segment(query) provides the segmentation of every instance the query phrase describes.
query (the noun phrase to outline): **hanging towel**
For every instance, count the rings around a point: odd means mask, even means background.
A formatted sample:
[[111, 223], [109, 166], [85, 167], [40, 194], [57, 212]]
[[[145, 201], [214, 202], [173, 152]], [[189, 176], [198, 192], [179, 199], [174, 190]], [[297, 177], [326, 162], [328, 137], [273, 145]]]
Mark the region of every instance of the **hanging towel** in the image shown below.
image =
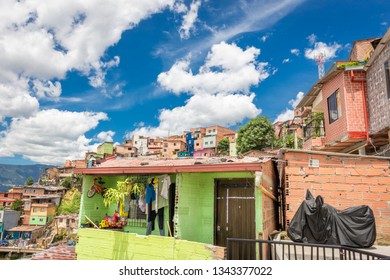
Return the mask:
[[161, 193], [161, 196], [165, 198], [166, 199], [168, 199], [168, 189], [171, 183], [170, 176], [168, 175], [166, 175], [164, 176], [162, 181], [163, 181]]

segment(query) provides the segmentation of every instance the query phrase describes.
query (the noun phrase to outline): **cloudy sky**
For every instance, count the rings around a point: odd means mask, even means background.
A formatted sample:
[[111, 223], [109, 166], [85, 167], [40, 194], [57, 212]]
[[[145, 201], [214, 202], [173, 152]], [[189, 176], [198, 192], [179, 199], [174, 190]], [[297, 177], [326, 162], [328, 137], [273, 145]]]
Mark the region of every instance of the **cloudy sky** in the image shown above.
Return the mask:
[[69, 0], [1, 0], [0, 5], [0, 163], [23, 164], [39, 163], [61, 165], [67, 159], [83, 158], [85, 151], [95, 151], [98, 144], [104, 141], [121, 143], [135, 133], [151, 136], [166, 136], [180, 133], [192, 127], [220, 125], [236, 129], [255, 116], [264, 115], [273, 121], [291, 119], [293, 108], [318, 78], [316, 58], [320, 52], [324, 55], [326, 71], [334, 60], [347, 59], [354, 40], [381, 37], [389, 27], [390, 7], [387, 0], [371, 0], [369, 5], [364, 0], [326, 0], [322, 1], [296, 0]]

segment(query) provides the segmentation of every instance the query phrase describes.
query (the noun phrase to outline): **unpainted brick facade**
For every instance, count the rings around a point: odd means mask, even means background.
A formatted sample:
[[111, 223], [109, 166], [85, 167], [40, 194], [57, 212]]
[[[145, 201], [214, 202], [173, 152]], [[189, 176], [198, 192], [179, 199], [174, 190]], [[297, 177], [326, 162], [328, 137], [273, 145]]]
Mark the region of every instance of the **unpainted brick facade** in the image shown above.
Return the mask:
[[390, 64], [390, 40], [386, 44], [386, 45], [382, 51], [376, 59], [372, 64], [367, 70], [367, 88], [368, 106], [370, 117], [370, 133], [375, 133], [384, 129], [390, 127], [390, 99], [388, 95], [386, 82], [385, 71], [385, 67], [384, 65], [387, 60]]
[[[361, 83], [352, 81], [351, 76], [352, 75], [351, 71], [341, 71], [338, 75], [328, 82], [324, 84], [322, 89], [324, 117], [326, 134], [325, 140], [325, 144], [330, 144], [336, 141], [346, 140], [343, 138], [364, 138], [366, 133], [365, 122], [365, 115], [361, 112], [364, 112], [364, 100], [363, 90], [365, 90], [365, 85]], [[339, 98], [341, 109], [341, 116], [335, 121], [331, 123], [329, 121], [329, 113], [327, 100], [337, 90], [339, 91], [340, 99]], [[354, 75], [356, 79], [365, 79], [365, 72], [361, 71], [355, 71]]]
[[[286, 221], [287, 227], [304, 198], [308, 189], [315, 197], [320, 195], [324, 198], [324, 202], [334, 207], [340, 211], [352, 206], [367, 205], [373, 210], [376, 222], [377, 237], [376, 242], [383, 243], [390, 243], [390, 158], [362, 156], [343, 154], [316, 152], [285, 150], [281, 160], [284, 166], [284, 190], [286, 202], [285, 207]], [[309, 167], [309, 159], [314, 159], [319, 161], [319, 167]]]

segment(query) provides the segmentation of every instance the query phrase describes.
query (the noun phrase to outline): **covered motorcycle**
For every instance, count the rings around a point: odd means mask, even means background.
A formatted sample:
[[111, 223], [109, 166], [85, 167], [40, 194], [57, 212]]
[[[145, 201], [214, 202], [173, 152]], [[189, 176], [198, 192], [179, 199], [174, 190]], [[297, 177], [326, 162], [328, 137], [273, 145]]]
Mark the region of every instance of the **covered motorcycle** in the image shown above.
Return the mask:
[[318, 244], [341, 245], [360, 248], [366, 248], [370, 247], [374, 244], [376, 237], [376, 230], [374, 214], [370, 207], [364, 205], [351, 207], [341, 211], [325, 203], [321, 196], [314, 197], [307, 189], [306, 198], [298, 209], [290, 223], [287, 232], [289, 238], [296, 242], [301, 242]]

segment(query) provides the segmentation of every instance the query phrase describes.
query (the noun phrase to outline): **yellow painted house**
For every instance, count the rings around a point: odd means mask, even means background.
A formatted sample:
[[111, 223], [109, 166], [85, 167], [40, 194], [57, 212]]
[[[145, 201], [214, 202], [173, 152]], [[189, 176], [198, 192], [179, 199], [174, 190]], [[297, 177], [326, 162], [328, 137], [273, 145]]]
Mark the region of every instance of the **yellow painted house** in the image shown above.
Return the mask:
[[29, 223], [31, 225], [45, 225], [53, 220], [53, 218], [55, 215], [55, 211], [56, 207], [54, 203], [50, 204], [46, 203], [47, 204], [32, 204], [30, 210], [31, 208]]

